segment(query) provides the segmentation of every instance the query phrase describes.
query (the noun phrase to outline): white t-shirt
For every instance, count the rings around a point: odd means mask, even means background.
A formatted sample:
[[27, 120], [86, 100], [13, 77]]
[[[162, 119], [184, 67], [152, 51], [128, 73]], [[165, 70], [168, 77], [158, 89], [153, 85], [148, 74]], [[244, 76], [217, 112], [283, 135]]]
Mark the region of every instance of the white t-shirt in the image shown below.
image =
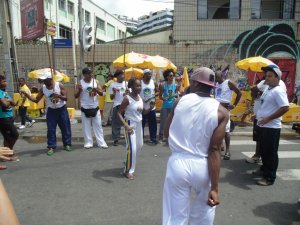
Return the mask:
[[[150, 78], [149, 84], [145, 84], [143, 80], [141, 80], [141, 86], [142, 88], [140, 96], [141, 96], [144, 102], [144, 107], [145, 109], [149, 109], [150, 107], [150, 102], [155, 102], [155, 85], [153, 80], [151, 79]], [[155, 106], [154, 108], [151, 110], [155, 110]]]
[[[264, 92], [263, 91], [269, 87], [268, 85], [264, 84], [265, 82], [265, 80], [262, 80], [258, 85], [257, 83], [257, 87], [260, 91]], [[279, 86], [282, 87], [285, 92], [287, 91], [287, 89], [285, 84], [281, 79], [279, 82]]]
[[[278, 86], [275, 87], [270, 89], [268, 88], [264, 91], [260, 99], [261, 99], [261, 105], [259, 109], [258, 110], [256, 118], [257, 118], [258, 122], [261, 118], [269, 116], [273, 114], [279, 109], [282, 107], [289, 106], [289, 103], [286, 92], [284, 91], [282, 87]], [[281, 122], [282, 118], [283, 117], [279, 117], [272, 120], [264, 125], [261, 125], [261, 127], [276, 128], [281, 128], [282, 126]]]
[[133, 99], [133, 98], [128, 95], [126, 95], [129, 101], [129, 105], [126, 107], [125, 112], [125, 118], [133, 121], [138, 122], [142, 121], [143, 102], [142, 98], [139, 95], [139, 100], [137, 101]]
[[58, 102], [57, 103], [53, 103], [51, 99], [52, 99], [52, 95], [55, 93], [56, 94], [61, 95], [61, 90], [59, 84], [59, 82], [54, 82], [54, 89], [48, 90], [45, 84], [43, 84], [42, 89], [44, 95], [47, 102], [47, 107], [52, 108], [54, 109], [63, 107], [66, 103], [66, 102], [58, 98]]
[[201, 97], [194, 93], [192, 93], [183, 96], [179, 101], [176, 107], [174, 112], [174, 116], [171, 123], [169, 131], [169, 138], [168, 140], [170, 148], [174, 153], [188, 153], [191, 155], [199, 157], [208, 157], [209, 145], [210, 145], [211, 137], [215, 129], [218, 125], [218, 108], [220, 103], [216, 100], [212, 98], [208, 97]]
[[89, 94], [89, 92], [92, 91], [93, 88], [97, 88], [97, 83], [95, 79], [91, 79], [90, 83], [86, 83], [83, 79], [79, 81], [82, 86], [83, 90], [80, 96], [80, 101], [81, 107], [85, 108], [86, 109], [97, 108], [95, 107], [99, 106], [98, 99], [98, 94], [92, 97]]
[[114, 107], [119, 106], [117, 105], [121, 105], [121, 103], [122, 103], [125, 91], [126, 90], [125, 81], [121, 82], [123, 83], [115, 82], [113, 82], [110, 86], [110, 94], [114, 94], [113, 89], [114, 87], [117, 90], [115, 96], [113, 100], [114, 101], [113, 106]]
[[230, 103], [232, 98], [232, 91], [229, 86], [228, 82], [229, 82], [228, 78], [227, 80], [224, 80], [221, 84], [217, 83], [217, 87], [216, 87], [215, 91], [216, 97], [215, 95], [216, 100], [222, 103]]

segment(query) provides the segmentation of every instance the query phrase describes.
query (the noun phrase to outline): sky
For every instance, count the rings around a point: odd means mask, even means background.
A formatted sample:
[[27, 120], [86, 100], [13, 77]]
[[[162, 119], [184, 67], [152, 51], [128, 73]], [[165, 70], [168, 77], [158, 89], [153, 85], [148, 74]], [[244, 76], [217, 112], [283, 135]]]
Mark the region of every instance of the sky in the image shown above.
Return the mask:
[[137, 19], [139, 17], [143, 15], [148, 15], [149, 13], [168, 8], [170, 9], [174, 9], [174, 0], [92, 0], [98, 5], [109, 13], [112, 14], [116, 14], [128, 16], [128, 17]]

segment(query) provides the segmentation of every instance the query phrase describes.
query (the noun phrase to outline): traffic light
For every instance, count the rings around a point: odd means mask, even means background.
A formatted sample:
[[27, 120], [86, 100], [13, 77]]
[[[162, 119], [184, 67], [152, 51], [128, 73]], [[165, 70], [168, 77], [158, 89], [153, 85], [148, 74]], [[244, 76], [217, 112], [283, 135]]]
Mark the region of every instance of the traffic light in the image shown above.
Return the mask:
[[92, 29], [92, 27], [88, 25], [85, 24], [82, 29], [82, 48], [87, 52], [91, 51], [92, 45], [92, 37], [90, 33], [91, 33]]

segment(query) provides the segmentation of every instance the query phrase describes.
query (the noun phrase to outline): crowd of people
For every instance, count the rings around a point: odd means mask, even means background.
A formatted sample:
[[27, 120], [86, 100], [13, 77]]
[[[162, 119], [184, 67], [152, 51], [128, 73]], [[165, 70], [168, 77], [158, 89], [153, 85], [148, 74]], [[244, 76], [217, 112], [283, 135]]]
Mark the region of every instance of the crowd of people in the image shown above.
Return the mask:
[[[158, 85], [152, 78], [152, 71], [145, 68], [142, 80], [132, 78], [125, 82], [123, 70], [116, 70], [113, 76], [109, 76], [107, 82], [101, 87], [99, 83], [92, 75], [92, 71], [89, 67], [82, 70], [83, 77], [76, 86], [75, 97], [79, 99], [81, 107], [82, 130], [84, 139], [84, 148], [88, 149], [93, 147], [92, 129], [96, 138], [96, 143], [99, 148], [107, 149], [108, 145], [104, 139], [102, 126], [107, 126], [111, 124], [111, 133], [113, 145], [117, 146], [121, 137], [121, 127], [124, 125], [127, 155], [125, 160], [124, 177], [134, 181], [138, 154], [142, 149], [144, 141], [144, 129], [147, 122], [149, 126], [150, 143], [154, 145], [164, 142], [169, 145], [172, 153], [168, 161], [163, 194], [163, 224], [213, 224], [215, 212], [215, 206], [219, 204], [218, 182], [221, 160], [221, 151], [224, 147], [224, 160], [230, 160], [230, 111], [239, 103], [241, 96], [241, 92], [235, 83], [228, 79], [223, 77], [221, 71], [213, 71], [205, 66], [194, 70], [190, 78], [190, 87], [183, 93], [179, 93], [179, 86], [174, 80], [175, 72], [171, 69], [164, 70], [164, 82]], [[282, 73], [276, 64], [261, 68], [265, 73], [265, 79], [251, 88], [254, 104], [254, 114], [255, 112], [253, 139], [257, 143], [255, 155], [247, 162], [256, 163], [262, 160], [262, 166], [252, 172], [256, 176], [262, 176], [256, 183], [262, 186], [274, 185], [278, 163], [278, 153], [281, 125], [281, 116], [289, 110], [289, 104], [284, 84], [281, 80]], [[13, 109], [17, 104], [21, 105], [22, 127], [26, 121], [33, 124], [33, 120], [26, 117], [26, 101], [39, 102], [44, 95], [47, 102], [47, 155], [51, 156], [55, 153], [56, 145], [56, 129], [58, 124], [62, 134], [63, 145], [66, 151], [72, 151], [71, 124], [66, 106], [67, 94], [63, 84], [54, 81], [50, 73], [45, 73], [39, 78], [44, 82], [35, 98], [24, 88], [19, 91], [23, 97], [21, 104], [16, 103], [7, 95], [5, 77], [0, 75], [0, 130], [4, 138], [5, 151], [11, 151], [18, 138], [18, 132], [14, 124]], [[160, 113], [160, 128], [157, 136], [157, 127], [155, 103], [156, 96], [163, 101]], [[104, 94], [107, 101], [102, 120], [98, 103], [98, 96]], [[191, 188], [195, 193], [195, 201], [190, 204]], [[237, 94], [232, 105], [231, 101], [233, 91]], [[1, 160], [8, 160], [4, 153]], [[213, 92], [216, 98], [211, 98]], [[2, 164], [1, 169], [6, 169]], [[225, 138], [225, 146], [222, 145]]]

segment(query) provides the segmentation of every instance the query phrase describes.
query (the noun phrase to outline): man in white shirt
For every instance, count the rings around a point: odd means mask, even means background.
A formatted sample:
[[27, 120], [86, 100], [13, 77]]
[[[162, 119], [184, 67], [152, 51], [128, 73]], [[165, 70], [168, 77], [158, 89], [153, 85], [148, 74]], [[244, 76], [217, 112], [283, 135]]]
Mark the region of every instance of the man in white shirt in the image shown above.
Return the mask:
[[[225, 134], [225, 128], [229, 118], [227, 110], [216, 100], [210, 97], [210, 93], [215, 84], [215, 75], [213, 71], [206, 67], [202, 67], [195, 70], [190, 80], [190, 89], [191, 93], [184, 96], [176, 101], [166, 121], [164, 129], [165, 137], [167, 137], [172, 154], [168, 161], [163, 194], [163, 225], [195, 224], [204, 225], [212, 225], [214, 220], [215, 212], [215, 206], [219, 204], [218, 183], [221, 159], [220, 156], [220, 146]], [[193, 201], [191, 201], [192, 192], [194, 190]]]
[[276, 173], [278, 166], [278, 150], [280, 137], [280, 133], [282, 125], [281, 123], [282, 115], [289, 110], [289, 104], [286, 92], [279, 84], [282, 74], [281, 70], [275, 65], [269, 65], [269, 66], [261, 68], [266, 74], [266, 76], [264, 84], [268, 85], [268, 89], [265, 89], [261, 97], [261, 105], [257, 113], [257, 123], [258, 127], [257, 132], [258, 136], [257, 137], [260, 145], [262, 162], [263, 164], [260, 168], [253, 172], [253, 176], [254, 175], [262, 176], [262, 179], [255, 182], [259, 185], [263, 186], [267, 186], [272, 185], [275, 181], [276, 177]]
[[120, 134], [121, 126], [123, 125], [119, 118], [118, 114], [119, 108], [123, 100], [123, 98], [126, 93], [126, 88], [124, 78], [125, 78], [124, 73], [122, 70], [116, 70], [114, 74], [114, 76], [117, 80], [117, 81], [111, 84], [110, 87], [110, 96], [113, 101], [114, 101], [113, 105], [112, 122], [112, 133], [113, 145], [116, 146], [118, 145], [118, 142], [120, 138]]

